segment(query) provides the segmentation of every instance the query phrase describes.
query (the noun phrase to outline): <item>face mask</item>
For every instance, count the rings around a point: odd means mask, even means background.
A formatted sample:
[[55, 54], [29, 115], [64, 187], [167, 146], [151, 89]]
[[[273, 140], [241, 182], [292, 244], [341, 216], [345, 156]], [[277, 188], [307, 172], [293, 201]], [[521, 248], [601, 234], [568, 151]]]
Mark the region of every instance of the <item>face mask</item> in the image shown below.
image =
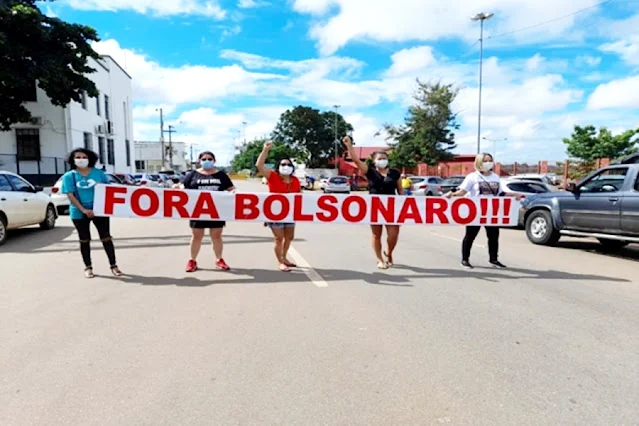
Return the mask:
[[293, 168], [290, 166], [280, 166], [279, 169], [280, 174], [287, 175], [291, 175], [293, 172]]
[[87, 168], [89, 164], [89, 160], [87, 159], [81, 159], [77, 158], [79, 159], [74, 159], [74, 163], [76, 166], [77, 167], [82, 169], [83, 168]]
[[375, 165], [380, 168], [385, 169], [388, 165], [388, 160], [386, 159], [378, 159], [380, 160], [375, 160]]
[[207, 169], [211, 169], [215, 166], [215, 162], [211, 160], [205, 160], [201, 161], [202, 168]]
[[484, 162], [482, 166], [484, 172], [485, 170], [486, 172], [492, 170], [494, 166], [494, 163], [492, 162]]

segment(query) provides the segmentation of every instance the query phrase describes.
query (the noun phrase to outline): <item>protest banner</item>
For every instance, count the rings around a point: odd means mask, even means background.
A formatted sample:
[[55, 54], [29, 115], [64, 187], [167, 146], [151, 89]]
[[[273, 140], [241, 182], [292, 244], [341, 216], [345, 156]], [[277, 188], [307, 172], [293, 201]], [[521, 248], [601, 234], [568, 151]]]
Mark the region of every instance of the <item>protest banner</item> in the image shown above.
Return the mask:
[[237, 193], [108, 185], [98, 185], [95, 190], [94, 213], [98, 216], [141, 218], [273, 222], [339, 223], [346, 224], [453, 225], [476, 225], [517, 226], [520, 203], [513, 198], [505, 197], [483, 198], [458, 198], [398, 196], [310, 194]]

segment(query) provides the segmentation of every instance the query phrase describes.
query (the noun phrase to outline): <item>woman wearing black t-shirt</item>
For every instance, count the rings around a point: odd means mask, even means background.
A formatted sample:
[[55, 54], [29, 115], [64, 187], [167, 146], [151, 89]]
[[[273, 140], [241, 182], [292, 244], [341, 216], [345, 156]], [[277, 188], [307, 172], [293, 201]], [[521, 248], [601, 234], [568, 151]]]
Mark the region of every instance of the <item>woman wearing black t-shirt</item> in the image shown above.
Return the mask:
[[[355, 152], [352, 145], [352, 140], [349, 136], [345, 136], [343, 141], [353, 162], [357, 165], [358, 169], [367, 177], [369, 184], [369, 193], [377, 195], [404, 195], [404, 191], [401, 184], [401, 175], [399, 171], [395, 169], [389, 169], [388, 164], [388, 154], [383, 151], [375, 152], [372, 156], [374, 167], [369, 167], [366, 163], [361, 161], [359, 157]], [[380, 269], [386, 269], [393, 264], [393, 253], [398, 241], [399, 231], [399, 225], [386, 225], [387, 237], [387, 251], [382, 252], [382, 241], [383, 225], [371, 225], [373, 249], [377, 258], [377, 267]]]
[[[233, 191], [234, 187], [232, 181], [226, 173], [215, 168], [215, 157], [213, 153], [206, 151], [199, 154], [199, 160], [201, 168], [188, 173], [180, 187], [187, 189], [214, 191]], [[195, 272], [198, 268], [196, 259], [200, 251], [205, 232], [205, 229], [209, 229], [213, 249], [216, 259], [216, 268], [222, 270], [229, 270], [230, 268], [223, 259], [223, 247], [222, 232], [225, 225], [225, 221], [190, 220], [190, 225], [192, 232], [192, 236], [190, 244], [190, 249], [191, 257], [186, 266], [186, 272]]]

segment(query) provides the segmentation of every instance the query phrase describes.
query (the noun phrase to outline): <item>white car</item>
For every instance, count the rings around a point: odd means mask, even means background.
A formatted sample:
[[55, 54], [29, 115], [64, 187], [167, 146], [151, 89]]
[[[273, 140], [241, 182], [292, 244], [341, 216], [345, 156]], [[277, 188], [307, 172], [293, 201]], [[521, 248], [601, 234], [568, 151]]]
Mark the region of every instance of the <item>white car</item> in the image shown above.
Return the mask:
[[58, 216], [54, 204], [49, 195], [45, 194], [42, 187], [35, 187], [18, 175], [10, 172], [0, 171], [0, 246], [6, 241], [8, 235], [6, 231], [39, 224], [42, 229], [47, 230], [54, 228]]
[[51, 200], [54, 204], [56, 211], [58, 215], [62, 215], [68, 213], [70, 202], [67, 195], [62, 193], [62, 178], [59, 178], [55, 185], [51, 189]]
[[348, 178], [344, 176], [336, 176], [328, 179], [326, 184], [323, 189], [323, 193], [343, 193], [347, 194], [351, 192], [351, 187], [348, 181]]

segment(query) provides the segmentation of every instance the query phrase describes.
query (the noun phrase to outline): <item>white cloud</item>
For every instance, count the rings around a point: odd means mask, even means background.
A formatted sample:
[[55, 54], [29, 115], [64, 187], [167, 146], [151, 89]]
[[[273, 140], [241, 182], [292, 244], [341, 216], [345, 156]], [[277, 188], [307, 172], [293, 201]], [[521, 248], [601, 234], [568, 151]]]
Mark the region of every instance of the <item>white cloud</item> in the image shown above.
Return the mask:
[[587, 108], [593, 110], [616, 108], [639, 108], [639, 75], [629, 77], [615, 80], [599, 85], [593, 92], [588, 100]]
[[610, 43], [603, 44], [600, 48], [600, 51], [618, 54], [622, 59], [625, 62], [630, 65], [639, 65], [639, 35], [634, 36], [629, 36], [628, 38]]
[[[465, 0], [400, 0], [377, 2], [373, 8], [369, 0], [294, 0], [294, 8], [297, 12], [311, 14], [322, 18], [311, 28], [310, 35], [317, 40], [320, 53], [327, 55], [333, 53], [353, 40], [363, 40], [370, 39], [383, 42], [426, 41], [449, 37], [460, 37], [468, 40], [476, 39], [479, 28], [476, 22], [472, 22], [469, 18], [481, 10], [495, 12], [495, 17], [486, 24], [487, 35], [511, 31], [536, 24], [545, 17], [563, 16], [584, 8], [595, 6], [599, 0], [575, 0], [571, 2], [559, 2], [555, 0], [540, 0], [533, 2], [526, 0], [479, 0], [472, 2]], [[530, 42], [530, 40], [550, 40], [564, 34], [574, 26], [577, 16], [572, 16], [523, 32], [514, 33], [510, 38], [518, 42]], [[336, 14], [326, 17], [334, 9], [339, 10]], [[583, 12], [580, 17], [588, 14]]]
[[256, 8], [265, 6], [269, 5], [269, 3], [265, 1], [253, 0], [239, 0], [238, 3], [238, 7], [244, 9]]
[[577, 66], [581, 66], [585, 64], [586, 65], [591, 67], [595, 67], [601, 64], [602, 60], [602, 58], [589, 55], [583, 55], [578, 57], [577, 56], [576, 62]]
[[142, 14], [151, 14], [157, 16], [186, 15], [198, 15], [212, 18], [217, 20], [221, 20], [225, 18], [227, 14], [220, 6], [216, 0], [66, 0], [71, 7], [81, 10], [115, 11], [126, 10], [133, 11]]
[[428, 46], [420, 46], [401, 50], [395, 53], [391, 56], [392, 64], [387, 73], [388, 76], [397, 76], [421, 70], [435, 64], [436, 60], [434, 56], [432, 47]]
[[161, 108], [164, 116], [168, 116], [172, 114], [176, 109], [176, 105], [160, 104], [156, 105], [145, 105], [135, 106], [132, 111], [133, 116], [134, 120], [145, 120], [154, 117], [160, 117], [159, 109]]

